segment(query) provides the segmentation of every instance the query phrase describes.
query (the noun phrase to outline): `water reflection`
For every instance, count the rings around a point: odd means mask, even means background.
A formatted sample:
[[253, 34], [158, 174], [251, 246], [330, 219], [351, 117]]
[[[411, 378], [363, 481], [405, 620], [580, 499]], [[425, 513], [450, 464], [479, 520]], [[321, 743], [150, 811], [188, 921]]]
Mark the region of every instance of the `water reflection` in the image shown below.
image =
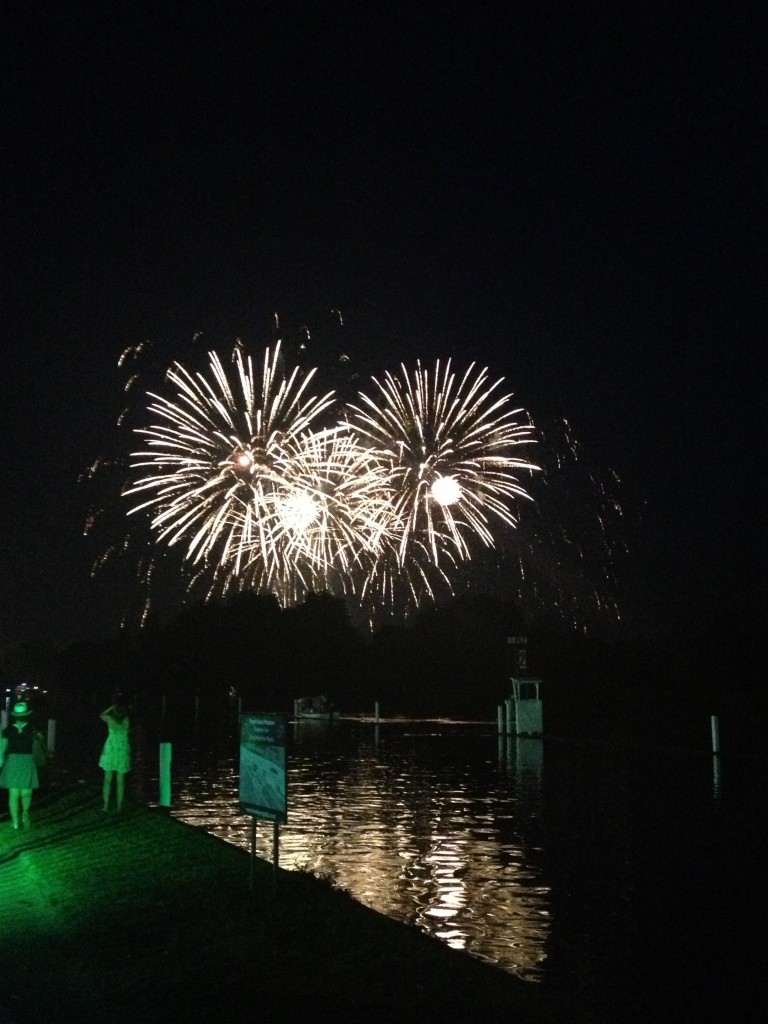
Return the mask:
[[[363, 721], [343, 720], [331, 728], [308, 721], [292, 732], [289, 747], [289, 820], [281, 832], [280, 864], [329, 876], [364, 903], [533, 982], [546, 981], [542, 994], [554, 993], [578, 1023], [708, 1019], [716, 1006], [722, 1019], [755, 1019], [734, 1013], [734, 996], [762, 985], [755, 935], [763, 934], [766, 880], [764, 835], [768, 832], [768, 761], [727, 758], [723, 765], [709, 753], [590, 740], [521, 738], [499, 743], [494, 723], [401, 723]], [[131, 797], [150, 804], [158, 799], [158, 740], [173, 739], [173, 814], [246, 849], [250, 847], [251, 819], [238, 813], [237, 711], [227, 718], [218, 711], [201, 719], [175, 712], [165, 724], [151, 714], [136, 717]], [[95, 718], [63, 722], [58, 736], [54, 783], [101, 778], [95, 763], [103, 740], [102, 723]], [[261, 823], [257, 831], [259, 855], [272, 859], [272, 828]], [[668, 1016], [663, 993], [674, 990], [681, 1012]], [[578, 1004], [584, 1017], [570, 1012]]]
[[[551, 916], [550, 895], [536, 847], [530, 848], [525, 838], [541, 813], [543, 748], [540, 740], [513, 740], [505, 745], [500, 759], [494, 757], [497, 736], [489, 727], [440, 728], [383, 724], [373, 727], [343, 720], [331, 727], [314, 722], [296, 724], [290, 751], [288, 775], [289, 799], [288, 823], [280, 829], [280, 865], [285, 868], [306, 870], [331, 879], [371, 908], [419, 927], [450, 945], [497, 964], [530, 981], [542, 981]], [[173, 815], [240, 846], [250, 848], [250, 818], [239, 813], [237, 755], [232, 748], [223, 753], [193, 747], [174, 754]], [[271, 826], [257, 828], [257, 854], [272, 858]]]

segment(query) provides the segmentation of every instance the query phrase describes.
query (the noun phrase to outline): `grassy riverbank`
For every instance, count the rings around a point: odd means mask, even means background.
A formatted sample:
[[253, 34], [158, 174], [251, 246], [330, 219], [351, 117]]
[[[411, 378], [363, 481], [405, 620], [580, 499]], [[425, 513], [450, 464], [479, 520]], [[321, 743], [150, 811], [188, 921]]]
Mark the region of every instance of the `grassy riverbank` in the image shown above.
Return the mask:
[[400, 1021], [534, 1022], [552, 1018], [540, 1007], [541, 990], [367, 908], [325, 882], [303, 873], [280, 871], [275, 876], [271, 865], [257, 859], [252, 867], [248, 853], [154, 810], [130, 804], [120, 813], [103, 814], [96, 788], [81, 785], [37, 799], [29, 831], [12, 832], [6, 815], [0, 822], [0, 944], [3, 951], [0, 1021], [15, 1024], [58, 1022], [75, 1024], [150, 1024], [178, 1019], [186, 1022], [251, 1022]]

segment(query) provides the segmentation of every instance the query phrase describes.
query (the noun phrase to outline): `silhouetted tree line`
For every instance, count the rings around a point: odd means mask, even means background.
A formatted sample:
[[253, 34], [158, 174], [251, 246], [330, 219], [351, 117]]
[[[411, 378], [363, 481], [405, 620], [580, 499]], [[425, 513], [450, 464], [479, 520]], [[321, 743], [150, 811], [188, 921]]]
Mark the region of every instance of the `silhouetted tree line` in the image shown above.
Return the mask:
[[[425, 607], [406, 625], [391, 625], [369, 635], [354, 627], [345, 601], [325, 594], [312, 595], [300, 606], [285, 610], [272, 598], [243, 592], [221, 602], [193, 606], [165, 624], [151, 623], [139, 632], [98, 643], [80, 643], [54, 653], [49, 645], [5, 650], [2, 667], [8, 685], [22, 673], [49, 680], [53, 701], [63, 707], [100, 708], [117, 691], [148, 706], [160, 698], [189, 708], [194, 697], [207, 709], [235, 701], [241, 710], [292, 713], [295, 698], [325, 694], [345, 713], [371, 713], [377, 700], [384, 715], [494, 719], [497, 707], [510, 693], [510, 676], [516, 673], [508, 635], [527, 636], [527, 674], [541, 679], [546, 732], [563, 735], [599, 735], [706, 747], [710, 714], [722, 716], [732, 744], [762, 746], [768, 706], [758, 662], [759, 633], [757, 623], [729, 620], [701, 624], [700, 633], [674, 642], [616, 635], [607, 638], [579, 635], [557, 620], [531, 619], [515, 604], [484, 596], [461, 597], [442, 607]], [[36, 664], [34, 648], [42, 652]]]

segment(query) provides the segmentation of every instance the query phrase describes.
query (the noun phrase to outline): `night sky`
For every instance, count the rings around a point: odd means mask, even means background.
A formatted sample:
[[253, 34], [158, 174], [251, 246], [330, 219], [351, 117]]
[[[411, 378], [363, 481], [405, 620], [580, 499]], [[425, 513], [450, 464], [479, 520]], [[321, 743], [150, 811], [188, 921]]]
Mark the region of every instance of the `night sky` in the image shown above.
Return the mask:
[[149, 338], [160, 358], [230, 346], [237, 336], [258, 351], [275, 338], [274, 314], [287, 334], [327, 324], [340, 309], [352, 363], [379, 372], [416, 357], [488, 365], [536, 420], [567, 418], [588, 459], [619, 474], [627, 503], [629, 557], [621, 569], [629, 626], [659, 631], [765, 612], [765, 431], [764, 236], [765, 16], [763, 4], [362, 4], [341, 13], [331, 5], [211, 4], [59, 5], [39, 3], [5, 14], [2, 29], [2, 285], [0, 529], [0, 646], [42, 636], [58, 643], [113, 634], [122, 612], [107, 580], [89, 577], [95, 546], [82, 535], [88, 499], [77, 479], [94, 458], [115, 448], [121, 377], [116, 362], [125, 346]]

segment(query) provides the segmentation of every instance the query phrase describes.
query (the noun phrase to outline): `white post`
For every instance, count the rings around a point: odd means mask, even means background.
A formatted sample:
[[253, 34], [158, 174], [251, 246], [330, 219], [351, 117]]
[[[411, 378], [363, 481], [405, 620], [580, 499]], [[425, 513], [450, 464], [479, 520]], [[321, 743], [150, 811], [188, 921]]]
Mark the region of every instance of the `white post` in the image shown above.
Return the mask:
[[513, 735], [513, 730], [512, 724], [513, 710], [512, 705], [513, 703], [511, 697], [505, 701], [506, 713], [506, 728], [505, 730], [508, 735]]
[[160, 805], [164, 807], [171, 807], [171, 776], [172, 744], [163, 741], [160, 745], [159, 756], [160, 780]]
[[710, 718], [712, 745], [712, 751], [713, 755], [718, 755], [720, 752], [719, 727], [719, 721], [717, 716], [713, 715]]
[[380, 702], [376, 701], [374, 711], [374, 720], [378, 725], [380, 718], [379, 703]]
[[47, 748], [49, 756], [54, 754], [55, 749], [56, 727], [56, 720], [52, 719], [49, 719], [47, 729]]

